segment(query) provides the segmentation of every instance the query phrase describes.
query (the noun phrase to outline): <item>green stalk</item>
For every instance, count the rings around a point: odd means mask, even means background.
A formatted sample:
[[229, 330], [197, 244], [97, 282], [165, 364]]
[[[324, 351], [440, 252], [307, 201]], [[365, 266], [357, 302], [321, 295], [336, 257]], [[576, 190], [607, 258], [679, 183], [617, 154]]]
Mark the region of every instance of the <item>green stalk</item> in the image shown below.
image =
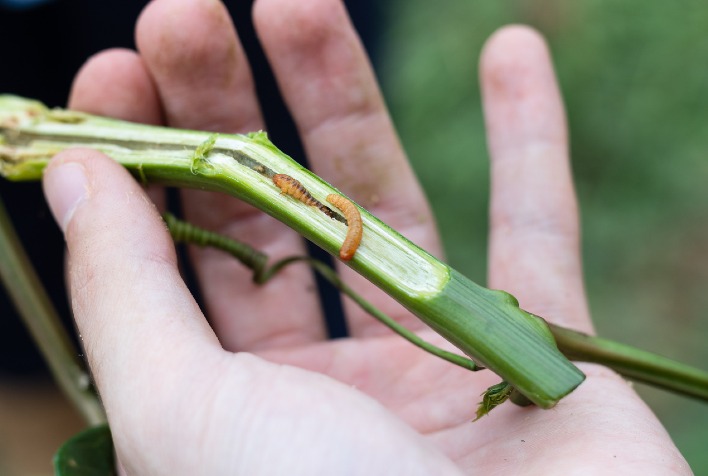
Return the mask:
[[[311, 194], [320, 201], [337, 190], [278, 150], [262, 132], [245, 135], [222, 135], [135, 124], [70, 111], [49, 110], [40, 103], [12, 96], [0, 96], [0, 174], [11, 180], [38, 180], [49, 159], [59, 151], [78, 146], [98, 149], [123, 165], [142, 181], [225, 192], [246, 201], [278, 219], [335, 256], [346, 234], [346, 225], [280, 192], [271, 181], [275, 173], [287, 174], [300, 181]], [[364, 236], [355, 256], [347, 265], [386, 292], [479, 364], [492, 370], [534, 403], [544, 408], [553, 406], [582, 382], [585, 376], [559, 352], [546, 325], [542, 320], [519, 309], [517, 300], [505, 292], [483, 289], [410, 242], [362, 208]]]
[[708, 373], [673, 360], [623, 344], [599, 337], [589, 335], [576, 331], [549, 324], [551, 330], [561, 351], [570, 359], [581, 361], [598, 363], [613, 369], [622, 375], [631, 379], [685, 395], [708, 401]]
[[105, 422], [105, 416], [98, 400], [91, 389], [89, 377], [78, 358], [78, 354], [61, 323], [59, 317], [49, 299], [20, 243], [2, 202], [0, 200], [0, 276], [11, 298], [29, 331], [48, 364], [49, 368], [60, 388], [66, 396], [75, 406], [89, 425], [95, 425]]

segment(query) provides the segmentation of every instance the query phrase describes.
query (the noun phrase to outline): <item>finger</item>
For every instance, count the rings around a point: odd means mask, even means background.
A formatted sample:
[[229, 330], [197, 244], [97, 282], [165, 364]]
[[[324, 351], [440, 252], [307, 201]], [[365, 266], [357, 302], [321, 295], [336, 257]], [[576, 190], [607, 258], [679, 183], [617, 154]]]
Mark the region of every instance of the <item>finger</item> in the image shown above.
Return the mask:
[[124, 120], [152, 124], [162, 123], [162, 114], [157, 92], [141, 58], [134, 51], [116, 48], [103, 51], [93, 56], [82, 66], [73, 82], [69, 100], [69, 108], [95, 114], [113, 117]]
[[157, 211], [140, 187], [121, 166], [98, 152], [82, 149], [75, 149], [61, 153], [49, 163], [43, 179], [44, 191], [54, 216], [64, 231], [68, 250], [69, 282], [73, 311], [85, 351], [99, 389], [103, 392], [104, 403], [109, 411], [140, 399], [145, 395], [130, 394], [137, 388], [154, 388], [154, 378], [158, 375], [169, 378], [165, 369], [178, 368], [187, 361], [198, 358], [203, 359], [212, 351], [222, 352], [218, 341], [203, 317], [179, 275], [176, 265], [174, 246]]
[[[157, 0], [146, 7], [139, 20], [136, 34], [139, 49], [157, 85], [169, 126], [230, 132], [262, 129], [262, 122], [249, 66], [226, 9], [221, 2], [201, 0]], [[252, 282], [250, 274], [238, 263], [213, 250], [195, 249], [191, 252], [200, 281], [210, 319], [226, 348], [232, 350], [252, 350], [281, 345], [297, 345], [322, 339], [325, 334], [311, 274], [300, 268], [289, 269], [263, 287], [256, 287]], [[190, 191], [183, 195], [185, 213], [189, 221], [250, 243], [275, 259], [286, 255], [305, 254], [304, 244], [298, 235], [281, 224], [233, 198], [222, 195]], [[238, 317], [233, 313], [236, 306], [239, 310]]]
[[[109, 49], [92, 56], [81, 68], [73, 82], [68, 105], [70, 109], [136, 122], [159, 125], [162, 121], [162, 113], [157, 92], [141, 58], [133, 51], [125, 49]], [[148, 187], [148, 194], [160, 209], [165, 209], [165, 197], [162, 187]]]
[[562, 324], [586, 330], [591, 329], [584, 291], [580, 258], [578, 212], [569, 163], [566, 122], [562, 102], [547, 48], [539, 35], [528, 27], [512, 26], [501, 30], [491, 37], [484, 49], [481, 60], [481, 80], [492, 172], [489, 286], [507, 290], [518, 298], [523, 308]]
[[[255, 25], [286, 101], [295, 119], [311, 164], [315, 171], [394, 228], [422, 247], [435, 254], [441, 255], [441, 248], [428, 204], [406, 158], [393, 127], [366, 54], [340, 0], [314, 0], [307, 2], [294, 2], [287, 0], [257, 0], [254, 11]], [[401, 311], [398, 306], [354, 273], [344, 272], [344, 277], [356, 290], [388, 312], [408, 321], [405, 325], [420, 328], [422, 324]], [[382, 331], [382, 326], [346, 302], [350, 330], [353, 335], [362, 335]]]

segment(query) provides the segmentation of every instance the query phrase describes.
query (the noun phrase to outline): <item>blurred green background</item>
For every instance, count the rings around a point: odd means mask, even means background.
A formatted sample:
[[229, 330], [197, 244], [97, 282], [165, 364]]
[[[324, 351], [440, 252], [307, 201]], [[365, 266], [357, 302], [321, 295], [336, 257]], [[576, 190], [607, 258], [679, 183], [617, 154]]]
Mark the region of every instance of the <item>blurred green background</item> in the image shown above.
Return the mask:
[[[568, 112], [573, 166], [582, 213], [584, 261], [590, 305], [600, 334], [704, 368], [708, 367], [708, 81], [708, 4], [703, 0], [664, 2], [592, 0], [512, 0], [494, 1], [448, 0], [440, 3], [423, 0], [390, 1], [378, 65], [385, 95], [402, 139], [436, 212], [450, 264], [480, 283], [485, 281], [489, 171], [477, 74], [477, 58], [486, 39], [496, 28], [509, 23], [526, 23], [541, 31], [549, 43]], [[708, 474], [708, 405], [642, 386], [637, 388], [661, 420], [697, 474]]]

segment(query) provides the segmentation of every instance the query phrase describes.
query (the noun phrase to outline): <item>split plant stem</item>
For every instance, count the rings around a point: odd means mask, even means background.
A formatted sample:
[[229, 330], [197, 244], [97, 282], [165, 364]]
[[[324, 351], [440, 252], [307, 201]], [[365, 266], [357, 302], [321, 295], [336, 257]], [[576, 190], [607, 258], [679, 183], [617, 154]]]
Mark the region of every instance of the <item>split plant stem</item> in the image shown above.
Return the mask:
[[[275, 174], [285, 174], [299, 181], [315, 199], [322, 201], [330, 194], [342, 195], [339, 191], [294, 161], [275, 147], [263, 133], [236, 135], [181, 130], [136, 124], [65, 110], [49, 110], [41, 103], [13, 96], [0, 96], [0, 174], [11, 180], [38, 180], [51, 156], [70, 147], [90, 147], [101, 151], [123, 165], [143, 182], [225, 192], [253, 205], [283, 222], [331, 254], [337, 255], [347, 230], [345, 224], [281, 193], [271, 180]], [[387, 293], [481, 366], [489, 368], [534, 403], [543, 408], [550, 408], [579, 385], [585, 377], [558, 349], [545, 321], [518, 308], [518, 300], [507, 293], [481, 287], [413, 244], [361, 207], [364, 236], [355, 256], [346, 264]]]
[[[568, 357], [603, 363], [630, 377], [706, 399], [708, 373], [609, 341], [547, 325], [543, 319], [519, 309], [517, 300], [505, 292], [489, 290], [477, 285], [414, 245], [360, 207], [365, 234], [354, 258], [346, 264], [385, 291], [477, 363], [497, 373], [519, 394], [543, 408], [551, 407], [580, 384], [585, 376], [559, 351], [557, 344]], [[90, 147], [101, 151], [123, 165], [144, 183], [155, 183], [225, 192], [244, 200], [285, 223], [335, 256], [346, 234], [346, 226], [339, 216], [331, 217], [284, 194], [273, 183], [273, 175], [286, 174], [298, 180], [313, 197], [320, 201], [337, 190], [278, 150], [262, 132], [245, 135], [224, 135], [135, 124], [66, 110], [50, 110], [38, 102], [12, 96], [0, 96], [0, 174], [11, 180], [38, 180], [52, 155], [71, 147]], [[267, 257], [254, 251], [251, 259], [265, 262]], [[255, 280], [265, 279], [278, 268], [271, 268]]]

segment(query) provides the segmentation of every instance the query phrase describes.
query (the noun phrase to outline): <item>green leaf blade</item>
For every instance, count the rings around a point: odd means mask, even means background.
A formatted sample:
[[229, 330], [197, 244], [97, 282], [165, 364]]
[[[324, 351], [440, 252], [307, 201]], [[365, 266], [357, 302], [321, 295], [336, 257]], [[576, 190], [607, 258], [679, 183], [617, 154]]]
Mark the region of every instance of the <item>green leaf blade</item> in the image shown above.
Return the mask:
[[86, 429], [66, 441], [59, 449], [53, 459], [54, 468], [56, 476], [115, 476], [115, 459], [112, 438], [108, 425], [104, 424]]

